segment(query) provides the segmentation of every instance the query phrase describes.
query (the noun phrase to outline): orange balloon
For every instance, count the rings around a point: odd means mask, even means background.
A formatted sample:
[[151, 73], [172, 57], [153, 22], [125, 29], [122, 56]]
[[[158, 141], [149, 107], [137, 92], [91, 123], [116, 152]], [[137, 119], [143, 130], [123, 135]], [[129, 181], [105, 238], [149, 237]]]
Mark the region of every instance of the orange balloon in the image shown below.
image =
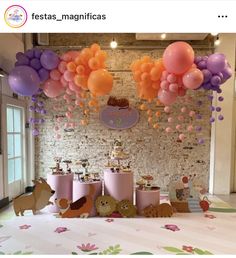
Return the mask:
[[134, 79], [136, 82], [140, 82], [141, 81], [141, 77], [142, 73], [141, 71], [135, 71], [133, 77], [134, 75]]
[[160, 87], [160, 81], [155, 81], [157, 82], [153, 82], [152, 85], [153, 88], [158, 90]]
[[106, 70], [104, 69], [100, 69], [92, 72], [91, 73], [88, 79], [88, 88], [90, 91], [90, 92], [96, 96], [102, 96], [107, 94], [112, 90], [113, 82], [113, 78], [111, 74]]
[[139, 83], [139, 87], [142, 88], [152, 88], [152, 82], [150, 81], [142, 81]]
[[88, 123], [89, 122], [85, 119], [81, 120], [80, 122], [82, 126], [86, 126]]
[[158, 122], [157, 124], [156, 122], [153, 126], [154, 129], [157, 129], [159, 126]]
[[101, 63], [105, 61], [107, 57], [107, 53], [105, 51], [101, 50], [100, 50], [95, 53], [95, 57], [99, 58], [98, 59]]
[[142, 64], [142, 61], [140, 60], [135, 60], [131, 65], [130, 67], [132, 71], [134, 71], [139, 70]]
[[147, 56], [143, 56], [141, 60], [141, 61], [146, 62], [151, 62], [151, 60], [152, 62], [151, 57]]
[[148, 123], [152, 123], [153, 119], [152, 117], [148, 117]]
[[67, 65], [67, 70], [71, 72], [75, 72], [76, 70], [76, 64], [73, 62], [69, 62]]
[[140, 68], [142, 72], [150, 72], [151, 68], [152, 70], [153, 64], [150, 62], [146, 63], [143, 63]]
[[83, 89], [86, 89], [84, 90], [88, 89], [87, 83], [88, 79], [88, 77], [79, 75], [76, 75], [74, 78], [74, 80], [75, 84]]
[[88, 103], [89, 107], [94, 107], [98, 106], [98, 101], [94, 99], [91, 99]]
[[156, 117], [160, 117], [161, 113], [162, 112], [158, 111], [155, 113]]
[[144, 82], [140, 82], [141, 86], [142, 87], [138, 88], [138, 94], [139, 98], [144, 99], [150, 101], [148, 100], [152, 100], [157, 97], [158, 91], [157, 89], [152, 88], [150, 84], [148, 86], [148, 84], [144, 86], [144, 85], [141, 84]]
[[81, 60], [83, 64], [88, 64], [89, 59], [93, 57], [93, 53], [89, 48], [85, 48], [81, 51], [80, 56]]
[[85, 67], [82, 65], [78, 65], [76, 69], [77, 74], [80, 75], [84, 75], [85, 73]]
[[95, 44], [92, 44], [90, 48], [91, 50], [94, 54], [101, 49], [99, 45], [97, 43], [93, 43]]
[[141, 104], [139, 108], [140, 108], [140, 110], [144, 111], [148, 108], [147, 107], [145, 104]]
[[148, 72], [143, 72], [141, 75], [141, 80], [146, 82], [150, 82], [151, 80], [150, 76]]
[[152, 81], [156, 81], [160, 80], [162, 74], [162, 70], [160, 70], [155, 66], [151, 69], [150, 73], [151, 79]]
[[88, 64], [89, 68], [93, 70], [96, 70], [100, 68], [100, 63], [98, 59], [99, 58], [93, 57], [90, 59], [89, 58]]
[[74, 61], [76, 65], [81, 65], [82, 63], [81, 57], [79, 56], [77, 57], [76, 57]]

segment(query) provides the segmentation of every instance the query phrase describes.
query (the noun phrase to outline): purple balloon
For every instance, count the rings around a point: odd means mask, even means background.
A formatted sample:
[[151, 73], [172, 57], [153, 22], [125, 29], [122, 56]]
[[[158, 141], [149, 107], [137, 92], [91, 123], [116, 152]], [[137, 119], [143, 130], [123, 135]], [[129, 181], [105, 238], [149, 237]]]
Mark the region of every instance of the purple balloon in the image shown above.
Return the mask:
[[24, 55], [22, 55], [17, 59], [18, 61], [17, 62], [17, 66], [29, 65], [30, 61], [29, 58]]
[[197, 64], [201, 61], [202, 61], [202, 57], [200, 56], [196, 56], [194, 59], [194, 63]]
[[42, 118], [40, 118], [39, 121], [40, 124], [44, 123], [46, 121]]
[[34, 48], [34, 57], [38, 59], [40, 59], [42, 52], [42, 50], [37, 48]]
[[212, 87], [211, 83], [205, 83], [204, 85], [203, 83], [203, 88], [207, 90], [211, 90], [212, 88]]
[[31, 67], [38, 71], [41, 67], [42, 67], [39, 59], [35, 58], [33, 58], [32, 60], [31, 58], [30, 65]]
[[212, 112], [215, 111], [215, 107], [213, 106], [211, 106], [210, 108], [210, 112], [211, 110]]
[[213, 95], [208, 95], [207, 98], [208, 96], [208, 100], [212, 101], [214, 97]]
[[34, 110], [35, 112], [35, 107], [34, 106], [30, 106], [29, 109], [29, 111], [33, 112]]
[[219, 94], [222, 93], [222, 89], [219, 88], [215, 91]]
[[216, 111], [219, 112], [221, 111], [221, 107], [216, 107]]
[[32, 133], [34, 137], [35, 136], [38, 136], [39, 134], [39, 130], [37, 129], [33, 129]]
[[38, 107], [36, 107], [35, 110], [35, 112], [40, 113], [41, 111], [42, 110]]
[[199, 140], [198, 138], [198, 143], [200, 144], [204, 144], [205, 140], [204, 142], [204, 139], [200, 138]]
[[218, 120], [222, 121], [224, 119], [223, 115], [219, 115], [218, 118]]
[[210, 119], [210, 123], [216, 122], [215, 121], [215, 120], [212, 116]]
[[201, 70], [208, 68], [207, 67], [207, 62], [205, 61], [200, 61], [197, 65], [197, 67]]
[[43, 109], [39, 112], [44, 115], [48, 112], [44, 109]]
[[34, 56], [34, 50], [32, 49], [30, 49], [26, 51], [25, 54], [29, 59], [32, 59]]
[[39, 88], [37, 92], [39, 94], [43, 92], [43, 89]]
[[24, 53], [20, 52], [19, 51], [16, 55], [16, 59], [19, 60], [20, 60], [20, 59], [25, 57]]
[[226, 59], [224, 54], [216, 53], [211, 55], [210, 55], [207, 61], [207, 69], [211, 71], [213, 73], [215, 73], [222, 72], [225, 67], [227, 63]]
[[196, 126], [195, 130], [199, 132], [203, 129], [202, 128], [201, 126]]
[[206, 83], [210, 81], [212, 77], [212, 73], [207, 69], [203, 69], [202, 71], [204, 78], [204, 83]]
[[32, 102], [36, 102], [37, 100], [37, 98], [33, 96], [32, 96], [31, 100]]
[[221, 103], [224, 99], [221, 95], [218, 99]]
[[43, 107], [44, 105], [45, 104], [41, 101], [40, 101], [36, 104], [40, 107]]
[[201, 59], [204, 61], [207, 61], [209, 57], [210, 56], [205, 56]]
[[196, 117], [199, 121], [200, 120], [202, 119], [202, 115], [198, 114], [197, 113]]
[[43, 68], [41, 68], [38, 72], [41, 83], [42, 82], [46, 81], [49, 77], [49, 73], [48, 70], [47, 70]]
[[227, 64], [225, 68], [221, 71], [223, 76], [223, 80], [224, 82], [229, 79], [232, 75], [232, 73], [233, 73], [231, 68], [229, 64]]
[[220, 76], [216, 75], [214, 75], [211, 79], [211, 83], [213, 86], [217, 86], [221, 84], [221, 80]]
[[57, 68], [57, 67], [59, 63], [59, 59], [56, 53], [50, 50], [44, 50], [40, 58], [41, 65], [46, 69], [48, 70], [52, 70], [56, 68]]
[[9, 75], [8, 80], [10, 86], [13, 91], [14, 92], [20, 95], [25, 96], [31, 96], [35, 93], [36, 93], [39, 87], [40, 81], [39, 77], [36, 71], [30, 67], [28, 66], [18, 66], [14, 68], [13, 69]]

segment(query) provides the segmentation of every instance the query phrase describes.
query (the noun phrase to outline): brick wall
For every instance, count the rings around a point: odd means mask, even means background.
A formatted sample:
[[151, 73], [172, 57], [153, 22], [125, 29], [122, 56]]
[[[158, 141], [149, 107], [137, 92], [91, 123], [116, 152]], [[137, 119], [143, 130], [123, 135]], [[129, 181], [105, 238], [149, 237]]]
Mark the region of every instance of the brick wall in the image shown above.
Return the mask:
[[[196, 100], [202, 99], [203, 105], [199, 108], [203, 118], [200, 123], [203, 128], [201, 135], [205, 140], [205, 144], [199, 145], [197, 142], [197, 136], [196, 132], [191, 133], [183, 143], [177, 141], [178, 133], [173, 133], [169, 134], [165, 133], [164, 128], [167, 124], [167, 115], [163, 115], [160, 122], [160, 129], [153, 129], [147, 122], [147, 116], [145, 112], [140, 111], [140, 121], [136, 126], [130, 129], [122, 131], [116, 131], [105, 128], [99, 121], [98, 114], [91, 114], [90, 123], [87, 127], [78, 126], [74, 132], [64, 132], [63, 128], [66, 118], [61, 124], [61, 128], [62, 140], [56, 140], [54, 136], [54, 119], [56, 115], [65, 113], [66, 109], [63, 101], [56, 102], [55, 100], [49, 99], [44, 100], [48, 112], [45, 118], [46, 122], [40, 127], [40, 136], [36, 138], [35, 145], [35, 163], [37, 176], [45, 176], [50, 171], [49, 167], [54, 165], [53, 156], [60, 156], [64, 159], [70, 159], [74, 162], [79, 159], [84, 158], [88, 158], [90, 163], [90, 171], [102, 173], [107, 160], [105, 155], [111, 150], [111, 145], [115, 138], [120, 138], [124, 143], [125, 149], [130, 155], [131, 165], [137, 180], [141, 174], [152, 174], [160, 188], [165, 191], [171, 178], [183, 173], [190, 174], [196, 173], [206, 185], [208, 184], [209, 170], [210, 128], [209, 119], [210, 115], [209, 106], [205, 92], [197, 91], [188, 94], [193, 97], [193, 101], [186, 106], [190, 109], [196, 110]], [[136, 49], [108, 50], [108, 59], [107, 63], [115, 78], [114, 86], [111, 95], [128, 98], [132, 106], [138, 107], [140, 103], [136, 96], [135, 84], [132, 78], [132, 74], [129, 70], [130, 62], [145, 55], [149, 55], [154, 58], [160, 58], [164, 49], [147, 49], [139, 47]], [[51, 44], [56, 45], [68, 43], [68, 35], [66, 40], [61, 34], [51, 35]], [[177, 115], [182, 104], [178, 103], [173, 106], [173, 112]], [[211, 50], [199, 49], [194, 50], [200, 55], [204, 55]], [[60, 104], [60, 111], [54, 111], [53, 107], [55, 103]], [[75, 112], [77, 117], [77, 122], [82, 115], [78, 108]], [[184, 127], [186, 128], [190, 120], [189, 118], [184, 121]], [[107, 102], [107, 97], [101, 100], [101, 105]], [[91, 37], [86, 44], [88, 45], [92, 42]], [[72, 165], [73, 170], [79, 169], [74, 165]], [[75, 43], [71, 37], [71, 45]], [[151, 107], [156, 110], [155, 104]]]

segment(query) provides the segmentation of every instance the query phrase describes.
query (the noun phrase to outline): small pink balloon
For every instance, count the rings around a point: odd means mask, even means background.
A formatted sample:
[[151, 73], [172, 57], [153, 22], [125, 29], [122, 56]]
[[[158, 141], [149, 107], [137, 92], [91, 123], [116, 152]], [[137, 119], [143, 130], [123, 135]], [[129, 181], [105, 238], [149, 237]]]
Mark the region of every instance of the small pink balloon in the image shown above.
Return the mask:
[[167, 77], [167, 81], [170, 83], [174, 83], [178, 80], [177, 79], [176, 75], [172, 74], [169, 74]]
[[68, 94], [64, 94], [63, 99], [65, 100], [70, 99], [70, 96]]
[[169, 127], [168, 127], [164, 130], [168, 133], [171, 133], [172, 131], [173, 130]]
[[190, 118], [191, 117], [195, 116], [195, 112], [194, 111], [190, 111], [189, 114]]
[[70, 123], [66, 122], [68, 123], [65, 123], [64, 126], [65, 128], [69, 128], [70, 127]]
[[78, 106], [80, 105], [80, 100], [78, 99], [76, 100], [75, 101], [75, 105]]
[[72, 91], [76, 92], [76, 93], [81, 91], [81, 88], [78, 86], [72, 81], [70, 82], [69, 83], [69, 89]]
[[72, 100], [73, 99], [67, 99], [66, 102], [67, 104], [71, 104]]
[[191, 89], [196, 89], [200, 87], [203, 82], [204, 79], [203, 74], [200, 70], [195, 68], [196, 69], [191, 68], [189, 71], [184, 74], [183, 79], [183, 83], [186, 88]]
[[66, 62], [70, 62], [72, 59], [71, 55], [67, 53], [64, 53], [61, 57], [62, 60]]
[[70, 105], [70, 107], [69, 105], [67, 109], [69, 109], [67, 110], [71, 112], [75, 109], [74, 106]]
[[184, 113], [188, 110], [187, 109], [186, 107], [182, 107], [181, 110], [182, 113]]
[[190, 124], [187, 128], [187, 129], [189, 132], [193, 131], [193, 126], [191, 125]]
[[184, 117], [181, 115], [179, 115], [178, 118], [179, 121], [184, 121]]
[[60, 134], [56, 134], [56, 138], [57, 140], [61, 139], [61, 135]]
[[50, 77], [52, 80], [59, 81], [61, 77], [61, 73], [56, 69], [52, 70], [50, 73]]
[[165, 105], [169, 105], [173, 104], [176, 100], [177, 96], [177, 93], [172, 92], [161, 89], [159, 89], [158, 94], [158, 98], [161, 103]]
[[68, 119], [72, 119], [73, 116], [71, 112], [66, 112], [66, 116]]
[[50, 79], [49, 79], [44, 83], [43, 88], [43, 90], [46, 96], [48, 96], [50, 98], [55, 98], [62, 94], [64, 90], [64, 89], [61, 83], [59, 82], [61, 81], [57, 81]]
[[169, 88], [169, 83], [165, 80], [163, 80], [160, 84], [161, 89], [166, 90], [170, 89]]
[[60, 79], [60, 81], [62, 85], [64, 88], [68, 86], [68, 82], [65, 80], [63, 74]]
[[163, 71], [161, 77], [162, 82], [163, 80], [167, 80], [167, 77], [169, 73], [167, 71]]
[[181, 130], [181, 125], [177, 124], [176, 126], [176, 130]]
[[172, 92], [178, 92], [179, 87], [177, 83], [171, 83], [169, 86], [169, 90]]
[[169, 123], [171, 123], [175, 120], [171, 117], [169, 117], [168, 120]]
[[165, 106], [164, 108], [164, 112], [169, 113], [170, 113], [171, 109], [169, 106]]
[[68, 95], [73, 95], [73, 91], [72, 91], [68, 88], [67, 87], [66, 92]]
[[65, 80], [68, 82], [70, 82], [74, 80], [75, 74], [76, 73], [71, 72], [67, 70], [68, 71], [65, 71], [64, 75], [63, 75]]
[[59, 117], [55, 120], [59, 123], [62, 122], [63, 118], [61, 117]]
[[180, 134], [179, 137], [179, 138], [182, 142], [185, 138], [185, 135], [184, 134]]
[[56, 125], [54, 128], [55, 131], [58, 131], [59, 130], [59, 126]]
[[59, 70], [61, 74], [65, 74], [64, 73], [67, 69], [67, 63], [65, 61], [61, 61], [58, 66], [58, 70]]

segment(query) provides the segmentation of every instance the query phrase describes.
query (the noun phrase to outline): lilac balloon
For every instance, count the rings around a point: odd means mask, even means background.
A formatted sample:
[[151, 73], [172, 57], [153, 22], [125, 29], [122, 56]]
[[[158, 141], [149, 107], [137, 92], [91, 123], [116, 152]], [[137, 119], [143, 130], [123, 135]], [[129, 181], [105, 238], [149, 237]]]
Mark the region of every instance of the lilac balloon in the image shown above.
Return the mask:
[[224, 82], [229, 79], [232, 75], [233, 73], [231, 68], [229, 64], [227, 65], [226, 66], [221, 72], [222, 72]]
[[37, 129], [33, 129], [32, 133], [34, 137], [35, 136], [38, 136], [39, 134], [39, 130]]
[[204, 144], [205, 140], [204, 142], [204, 139], [200, 138], [199, 140], [198, 138], [198, 143], [200, 144]]
[[215, 75], [218, 75], [221, 79], [222, 80], [224, 76], [223, 76], [222, 72], [219, 72]]
[[34, 50], [32, 49], [30, 49], [26, 51], [25, 54], [29, 59], [32, 59], [34, 56]]
[[218, 99], [221, 103], [224, 99], [221, 95]]
[[44, 123], [46, 121], [42, 118], [40, 118], [39, 121], [40, 124]]
[[210, 108], [210, 112], [211, 110], [212, 112], [215, 111], [215, 107], [213, 106], [211, 106]]
[[205, 83], [204, 85], [203, 83], [203, 88], [207, 90], [211, 90], [212, 88], [212, 87], [211, 83]]
[[216, 73], [224, 71], [223, 70], [226, 66], [227, 62], [224, 54], [216, 53], [211, 55], [210, 55], [207, 61], [207, 69], [211, 71], [212, 73]]
[[221, 111], [221, 107], [216, 107], [216, 111], [219, 112]]
[[43, 68], [41, 68], [38, 72], [41, 83], [42, 82], [46, 81], [49, 77], [49, 73], [48, 70], [47, 70]]
[[25, 57], [25, 54], [21, 52], [18, 52], [16, 55], [16, 59], [19, 60], [20, 60], [20, 59]]
[[40, 101], [36, 104], [40, 107], [43, 107], [44, 105], [45, 104], [41, 101]]
[[42, 67], [39, 59], [35, 58], [33, 58], [32, 60], [31, 58], [30, 65], [31, 67], [38, 71], [41, 67]]
[[32, 102], [36, 102], [37, 100], [37, 98], [33, 96], [32, 96], [31, 100]]
[[222, 89], [219, 88], [215, 91], [219, 94], [222, 93]]
[[34, 48], [34, 57], [38, 59], [40, 59], [42, 52], [43, 51], [37, 48]]
[[39, 77], [36, 71], [30, 67], [26, 66], [18, 66], [14, 68], [13, 69], [9, 75], [8, 80], [10, 86], [13, 91], [14, 92], [20, 95], [25, 96], [31, 96], [35, 93], [36, 93], [39, 87], [40, 81]]
[[202, 119], [202, 115], [198, 114], [197, 113], [196, 117], [199, 121], [200, 120]]
[[196, 126], [195, 130], [199, 132], [203, 129], [202, 128], [201, 126]]
[[33, 112], [34, 110], [35, 112], [35, 107], [34, 106], [30, 106], [29, 109], [29, 111]]
[[207, 61], [209, 57], [210, 56], [205, 56], [201, 59], [204, 61]]
[[45, 69], [50, 70], [57, 68], [57, 67], [59, 63], [59, 59], [56, 53], [50, 50], [45, 50], [42, 54], [40, 58], [41, 65], [45, 68]]
[[210, 81], [212, 77], [212, 73], [207, 69], [203, 69], [202, 71], [204, 78], [204, 83], [206, 83]]
[[219, 115], [218, 118], [218, 120], [222, 121], [224, 118], [224, 116], [223, 115]]
[[43, 109], [39, 112], [44, 115], [48, 112], [44, 109]]
[[214, 86], [216, 86], [220, 85], [221, 81], [221, 80], [220, 76], [216, 75], [214, 75], [211, 79], [211, 84]]
[[212, 116], [210, 119], [210, 123], [216, 122], [215, 121], [215, 120]]
[[36, 107], [35, 110], [35, 112], [40, 113], [41, 111], [42, 110], [38, 107]]
[[205, 61], [200, 61], [197, 65], [197, 67], [201, 70], [208, 68], [207, 67], [207, 62]]
[[207, 96], [209, 101], [210, 99], [212, 101], [214, 97], [213, 95], [209, 95]]

